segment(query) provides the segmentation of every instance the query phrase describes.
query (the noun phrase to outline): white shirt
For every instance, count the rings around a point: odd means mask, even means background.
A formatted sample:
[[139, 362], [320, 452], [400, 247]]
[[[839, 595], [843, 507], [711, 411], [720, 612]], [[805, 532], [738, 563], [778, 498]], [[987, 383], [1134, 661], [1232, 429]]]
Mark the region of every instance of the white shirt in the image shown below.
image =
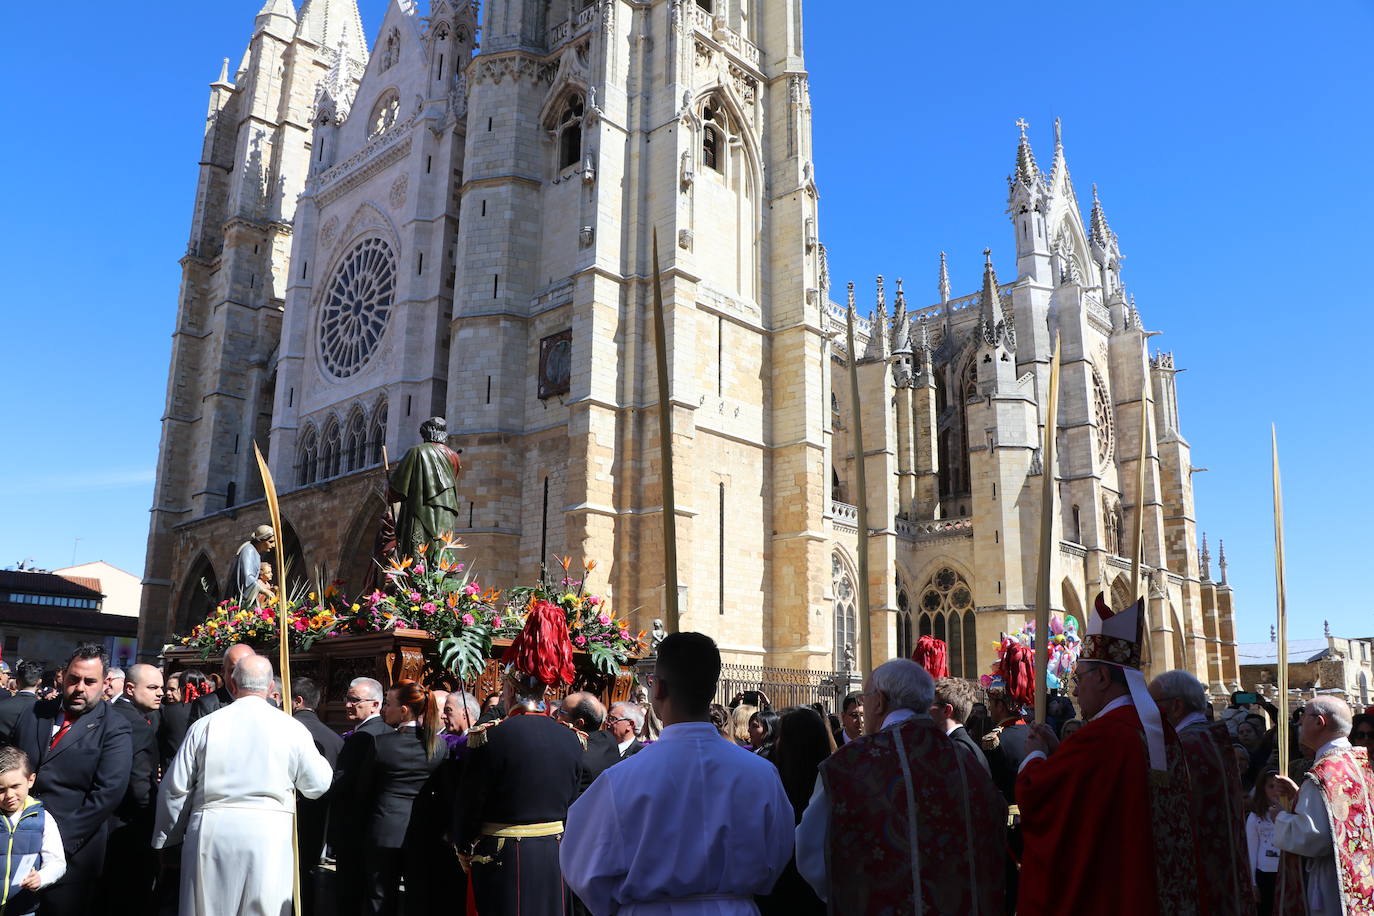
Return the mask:
[[1247, 815], [1246, 828], [1247, 842], [1252, 885], [1256, 882], [1254, 872], [1259, 871], [1277, 873], [1279, 861], [1279, 850], [1274, 844], [1275, 823], [1266, 817], [1262, 817], [1252, 812]]
[[624, 757], [625, 753], [631, 745], [635, 743], [637, 739], [633, 736], [618, 744], [619, 756]]
[[688, 722], [667, 726], [655, 743], [603, 772], [568, 812], [559, 855], [564, 878], [593, 914], [757, 914], [752, 895], [768, 893], [790, 860], [794, 812], [772, 763], [723, 739], [710, 723]]
[[[795, 829], [796, 862], [798, 871], [822, 900], [828, 900], [829, 884], [826, 849], [830, 832], [830, 806], [822, 777], [818, 773], [815, 788], [801, 820]], [[909, 709], [896, 709], [886, 715], [880, 730], [885, 730], [908, 720], [917, 718], [919, 714]], [[927, 714], [920, 718], [930, 718]]]
[[[1310, 916], [1340, 916], [1342, 909], [1338, 871], [1326, 805], [1319, 786], [1312, 779], [1303, 781], [1293, 813], [1280, 811], [1276, 816], [1273, 842], [1279, 849], [1308, 858], [1307, 896]], [[1347, 738], [1335, 738], [1321, 747], [1315, 756], [1318, 760], [1330, 749], [1351, 747]]]
[[1186, 729], [1195, 725], [1201, 725], [1205, 726], [1209, 723], [1204, 714], [1197, 712], [1191, 712], [1184, 716], [1175, 727], [1175, 732], [1180, 733]]
[[[1116, 698], [1106, 704], [1094, 715], [1088, 721], [1093, 721], [1121, 707], [1134, 704], [1132, 697], [1128, 694]], [[1018, 767], [1018, 775], [1032, 760], [1047, 759], [1048, 755], [1039, 749], [1032, 751], [1025, 755]]]
[[[44, 829], [40, 847], [42, 865], [38, 868], [40, 888], [46, 888], [62, 877], [66, 870], [66, 859], [60, 832], [52, 813], [44, 809]], [[33, 870], [33, 863], [25, 863], [21, 862], [11, 864], [11, 894], [18, 886], [19, 882]], [[23, 812], [22, 810], [12, 815], [4, 815], [12, 831], [16, 828]]]

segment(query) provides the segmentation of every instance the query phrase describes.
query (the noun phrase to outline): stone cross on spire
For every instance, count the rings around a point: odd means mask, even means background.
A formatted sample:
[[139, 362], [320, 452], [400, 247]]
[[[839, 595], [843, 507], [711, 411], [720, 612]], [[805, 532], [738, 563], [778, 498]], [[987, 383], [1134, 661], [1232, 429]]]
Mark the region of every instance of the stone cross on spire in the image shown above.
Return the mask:
[[1016, 120], [1015, 125], [1019, 127], [1021, 136], [1022, 139], [1026, 139], [1026, 132], [1029, 126], [1028, 122], [1022, 117], [1021, 117]]

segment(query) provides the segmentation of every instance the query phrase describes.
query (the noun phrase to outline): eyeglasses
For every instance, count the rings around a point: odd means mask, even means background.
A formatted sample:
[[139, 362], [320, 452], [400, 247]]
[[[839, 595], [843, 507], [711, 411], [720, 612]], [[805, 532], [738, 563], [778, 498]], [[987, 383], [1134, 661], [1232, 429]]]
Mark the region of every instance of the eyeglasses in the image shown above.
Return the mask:
[[354, 705], [371, 702], [378, 702], [370, 698], [362, 698], [346, 695], [345, 700], [344, 699], [345, 705]]

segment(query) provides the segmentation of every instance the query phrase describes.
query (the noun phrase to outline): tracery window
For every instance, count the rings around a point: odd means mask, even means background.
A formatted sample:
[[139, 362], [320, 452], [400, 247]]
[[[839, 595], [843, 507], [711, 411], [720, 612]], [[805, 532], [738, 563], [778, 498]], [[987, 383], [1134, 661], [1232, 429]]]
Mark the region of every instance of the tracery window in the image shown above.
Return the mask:
[[298, 454], [297, 471], [297, 480], [298, 486], [305, 486], [315, 481], [317, 470], [318, 448], [318, 436], [313, 426], [308, 426], [301, 438]]
[[1105, 465], [1111, 461], [1114, 449], [1114, 426], [1112, 405], [1104, 381], [1095, 366], [1092, 370], [1094, 419], [1097, 427], [1097, 457], [1099, 464]]
[[833, 655], [834, 671], [852, 670], [854, 654], [857, 650], [855, 643], [856, 633], [856, 592], [849, 573], [837, 554], [832, 554], [832, 584], [834, 599], [834, 644]]
[[395, 260], [390, 246], [379, 238], [367, 238], [358, 243], [340, 263], [322, 304], [319, 321], [321, 356], [325, 366], [335, 377], [346, 378], [359, 372], [374, 351], [384, 332], [392, 306], [395, 286]]
[[970, 586], [960, 574], [948, 567], [942, 567], [931, 577], [920, 591], [919, 605], [918, 636], [929, 635], [947, 642], [948, 661], [951, 677], [977, 678], [977, 644], [975, 608]]
[[383, 399], [374, 410], [368, 438], [369, 464], [375, 466], [383, 463], [383, 450], [385, 446], [388, 408], [387, 400]]
[[[970, 492], [971, 474], [967, 435], [967, 401], [977, 396], [976, 360], [969, 359], [956, 371], [953, 366], [947, 367], [945, 379], [946, 385], [937, 387], [937, 397], [946, 386], [959, 394], [937, 407], [942, 417], [938, 434], [939, 486], [942, 500], [965, 496]], [[948, 515], [957, 507], [951, 504], [947, 510]]]
[[559, 156], [559, 170], [578, 164], [582, 157], [582, 128], [584, 112], [584, 102], [582, 96], [574, 95], [569, 97], [560, 114], [558, 130]]
[[373, 136], [381, 133], [389, 129], [396, 123], [399, 112], [399, 93], [392, 91], [383, 95], [375, 105], [369, 123], [369, 135]]
[[328, 479], [336, 476], [340, 473], [341, 451], [341, 443], [339, 423], [332, 416], [325, 427], [321, 440], [318, 473], [320, 479]]
[[344, 435], [344, 447], [343, 470], [352, 471], [360, 469], [366, 466], [366, 430], [365, 419], [361, 408], [355, 408], [349, 418]]
[[1125, 549], [1124, 536], [1124, 516], [1119, 501], [1110, 494], [1103, 494], [1103, 507], [1105, 546], [1108, 554], [1115, 555], [1122, 555]]

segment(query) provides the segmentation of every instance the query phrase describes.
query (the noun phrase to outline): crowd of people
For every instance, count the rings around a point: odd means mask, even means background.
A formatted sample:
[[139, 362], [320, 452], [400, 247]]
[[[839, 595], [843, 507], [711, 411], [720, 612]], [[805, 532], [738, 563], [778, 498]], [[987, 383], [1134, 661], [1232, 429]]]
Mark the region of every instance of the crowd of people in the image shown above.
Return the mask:
[[[642, 696], [605, 706], [596, 694], [575, 690], [566, 627], [557, 613], [536, 614], [507, 653], [503, 689], [487, 696], [355, 677], [343, 697], [350, 728], [341, 735], [320, 721], [321, 686], [301, 676], [282, 684], [269, 659], [240, 644], [225, 653], [220, 671], [164, 673], [150, 664], [112, 669], [100, 647], [80, 646], [61, 668], [46, 699], [41, 665], [17, 665], [11, 696], [0, 701], [0, 822], [7, 830], [0, 914], [179, 913], [289, 914], [298, 882], [303, 913], [565, 916], [569, 914], [964, 914], [968, 913], [1349, 914], [1374, 910], [1371, 745], [1374, 720], [1328, 697], [1308, 701], [1294, 720], [1292, 748], [1277, 748], [1273, 709], [1236, 707], [1214, 714], [1204, 686], [1186, 671], [1165, 672], [1146, 685], [1139, 669], [1139, 624], [1128, 611], [1090, 621], [1070, 696], [1051, 696], [1043, 724], [1032, 720], [1033, 686], [1017, 679], [987, 690], [902, 658], [883, 663], [835, 711], [821, 705], [777, 707], [755, 690], [717, 704], [720, 652], [702, 633], [668, 634]], [[1290, 759], [1287, 778], [1277, 772], [1280, 752]]]

